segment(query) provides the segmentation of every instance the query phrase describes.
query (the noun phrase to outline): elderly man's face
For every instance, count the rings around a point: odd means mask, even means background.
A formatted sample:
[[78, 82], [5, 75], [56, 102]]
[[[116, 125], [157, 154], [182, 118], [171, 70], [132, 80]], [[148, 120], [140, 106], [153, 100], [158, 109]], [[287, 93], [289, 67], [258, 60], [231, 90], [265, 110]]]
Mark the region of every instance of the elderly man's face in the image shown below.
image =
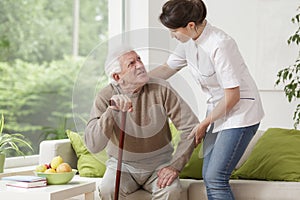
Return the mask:
[[145, 84], [149, 79], [149, 78], [143, 63], [140, 57], [135, 51], [131, 51], [122, 55], [119, 60], [122, 69], [120, 74], [119, 72], [119, 75], [120, 79], [127, 85], [129, 84], [134, 85], [141, 86]]

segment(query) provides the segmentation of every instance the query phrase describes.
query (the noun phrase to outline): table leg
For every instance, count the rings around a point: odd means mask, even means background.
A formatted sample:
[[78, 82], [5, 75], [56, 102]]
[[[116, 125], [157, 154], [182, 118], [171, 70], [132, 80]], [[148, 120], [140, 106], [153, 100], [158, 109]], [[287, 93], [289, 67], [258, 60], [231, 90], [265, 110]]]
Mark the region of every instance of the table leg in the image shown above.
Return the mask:
[[94, 192], [87, 192], [89, 193], [85, 193], [85, 200], [94, 200]]

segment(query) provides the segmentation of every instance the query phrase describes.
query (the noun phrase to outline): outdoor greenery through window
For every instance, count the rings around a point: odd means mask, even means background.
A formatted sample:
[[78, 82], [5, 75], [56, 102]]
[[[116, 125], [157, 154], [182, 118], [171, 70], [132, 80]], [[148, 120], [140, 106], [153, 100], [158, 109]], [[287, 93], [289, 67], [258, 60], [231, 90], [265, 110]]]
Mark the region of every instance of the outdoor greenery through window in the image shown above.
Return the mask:
[[[93, 49], [100, 43], [108, 39], [108, 11], [107, 4], [108, 0], [91, 0], [87, 1], [71, 0], [20, 0], [16, 1], [2, 0], [0, 4], [0, 106], [0, 115], [3, 113], [5, 120], [4, 133], [20, 133], [28, 138], [34, 150], [26, 152], [27, 155], [38, 154], [39, 143], [44, 140], [51, 139], [59, 139], [66, 138], [65, 129], [75, 129], [74, 117], [72, 109], [75, 106], [72, 101], [72, 94], [76, 78], [86, 58]], [[74, 2], [79, 3], [78, 22], [78, 55], [74, 55], [74, 23]], [[86, 98], [83, 94], [77, 102], [85, 103]], [[12, 153], [6, 157], [17, 156]], [[89, 114], [89, 109], [85, 111]]]

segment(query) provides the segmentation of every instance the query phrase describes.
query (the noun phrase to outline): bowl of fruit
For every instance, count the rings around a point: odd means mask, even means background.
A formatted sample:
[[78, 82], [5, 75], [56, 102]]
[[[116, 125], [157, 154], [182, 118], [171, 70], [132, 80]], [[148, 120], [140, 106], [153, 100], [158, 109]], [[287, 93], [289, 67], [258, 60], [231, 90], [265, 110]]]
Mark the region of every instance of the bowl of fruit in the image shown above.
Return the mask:
[[77, 171], [76, 169], [72, 169], [68, 163], [64, 162], [61, 156], [57, 156], [52, 159], [50, 164], [43, 164], [36, 166], [35, 175], [39, 176], [40, 177], [45, 177], [47, 180], [47, 184], [51, 185], [62, 184], [66, 184], [72, 180]]

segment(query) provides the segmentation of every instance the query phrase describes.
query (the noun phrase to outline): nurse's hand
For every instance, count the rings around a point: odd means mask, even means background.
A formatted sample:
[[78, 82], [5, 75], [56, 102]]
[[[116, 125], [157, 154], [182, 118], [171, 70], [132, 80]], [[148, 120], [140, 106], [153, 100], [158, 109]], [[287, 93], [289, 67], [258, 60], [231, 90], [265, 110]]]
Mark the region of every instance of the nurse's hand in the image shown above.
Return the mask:
[[195, 139], [196, 147], [200, 142], [201, 144], [201, 141], [204, 137], [206, 133], [206, 131], [209, 125], [209, 123], [207, 123], [204, 121], [200, 123], [194, 127], [194, 128], [188, 137], [189, 139], [193, 137], [195, 137]]

